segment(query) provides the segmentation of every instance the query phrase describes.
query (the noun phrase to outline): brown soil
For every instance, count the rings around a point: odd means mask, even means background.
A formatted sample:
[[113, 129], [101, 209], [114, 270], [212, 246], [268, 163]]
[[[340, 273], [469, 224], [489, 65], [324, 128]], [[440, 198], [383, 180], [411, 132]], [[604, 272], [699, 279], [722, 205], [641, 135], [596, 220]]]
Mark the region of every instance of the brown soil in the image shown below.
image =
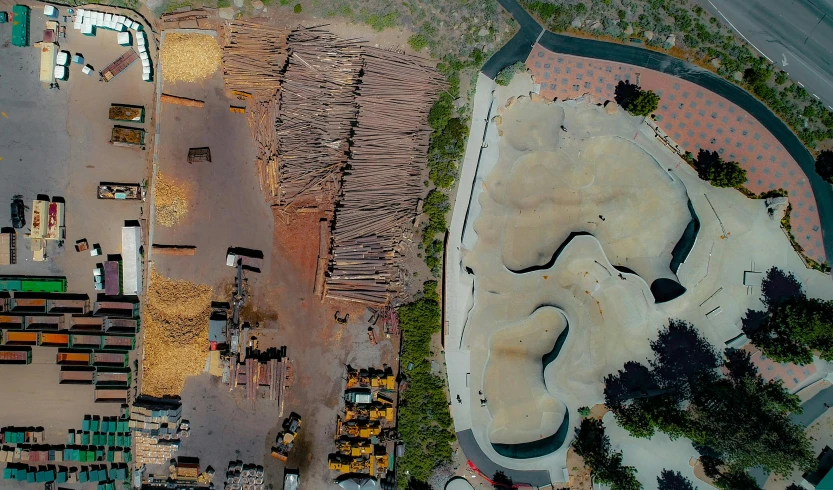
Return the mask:
[[566, 465], [569, 475], [569, 488], [575, 490], [592, 490], [591, 472], [589, 468], [585, 466], [583, 458], [577, 455], [571, 447], [567, 454]]

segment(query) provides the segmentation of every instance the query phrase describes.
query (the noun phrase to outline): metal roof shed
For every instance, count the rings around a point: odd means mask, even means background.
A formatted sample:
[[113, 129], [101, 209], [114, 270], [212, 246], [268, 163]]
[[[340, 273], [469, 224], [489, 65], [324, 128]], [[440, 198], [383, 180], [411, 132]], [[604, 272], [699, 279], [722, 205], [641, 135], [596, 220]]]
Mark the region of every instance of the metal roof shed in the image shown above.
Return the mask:
[[140, 252], [142, 244], [141, 227], [122, 227], [122, 256], [123, 262], [122, 281], [122, 290], [124, 295], [138, 295], [142, 288], [142, 269], [141, 256]]

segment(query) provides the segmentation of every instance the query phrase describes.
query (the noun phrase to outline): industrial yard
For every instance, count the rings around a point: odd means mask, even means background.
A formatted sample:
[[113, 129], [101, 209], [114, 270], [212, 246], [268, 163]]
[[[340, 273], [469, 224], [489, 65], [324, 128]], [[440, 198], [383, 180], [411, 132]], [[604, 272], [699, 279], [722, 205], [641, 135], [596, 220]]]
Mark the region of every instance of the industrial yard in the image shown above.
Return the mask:
[[[286, 475], [297, 475], [305, 488], [329, 488], [340, 474], [361, 473], [393, 484], [400, 339], [389, 304], [403, 301], [411, 277], [406, 268], [418, 208], [425, 192], [428, 109], [445, 82], [426, 59], [371, 47], [364, 40], [344, 40], [322, 28], [282, 27], [240, 20], [220, 24], [215, 17], [190, 30], [173, 21], [160, 31], [113, 9], [84, 10], [40, 5], [15, 10], [14, 49], [0, 48], [0, 65], [22, 67], [3, 74], [0, 159], [14, 168], [0, 185], [0, 197], [13, 200], [13, 223], [3, 223], [0, 317], [0, 389], [11, 395], [0, 403], [0, 427], [40, 434], [23, 428], [44, 427], [43, 436], [5, 437], [3, 459], [9, 466], [0, 485], [22, 487], [28, 482], [96, 483], [100, 490], [141, 482], [153, 488], [170, 479], [199, 487], [280, 488]], [[346, 364], [378, 369], [358, 380], [345, 373]], [[371, 402], [344, 397], [356, 389], [372, 392]], [[50, 446], [42, 458], [27, 445], [46, 441]], [[111, 417], [130, 431], [98, 427]], [[345, 446], [356, 428], [355, 448]]]

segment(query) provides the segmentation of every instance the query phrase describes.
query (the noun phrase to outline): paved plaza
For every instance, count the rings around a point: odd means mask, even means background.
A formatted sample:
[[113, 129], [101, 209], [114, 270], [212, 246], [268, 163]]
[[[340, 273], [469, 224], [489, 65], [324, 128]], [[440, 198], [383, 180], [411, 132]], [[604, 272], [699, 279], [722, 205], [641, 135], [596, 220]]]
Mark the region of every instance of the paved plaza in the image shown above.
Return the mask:
[[737, 161], [748, 173], [747, 188], [757, 193], [780, 188], [787, 190], [792, 207], [791, 221], [795, 238], [810, 258], [822, 262], [826, 260], [819, 217], [813, 192], [802, 169], [772, 134], [747, 112], [731, 102], [692, 83], [663, 73], [627, 64], [554, 53], [536, 44], [526, 62], [536, 83], [541, 83], [541, 95], [551, 99], [570, 99], [589, 94], [601, 101], [613, 99], [616, 86], [621, 80], [637, 83], [643, 88], [655, 91], [662, 99], [655, 115], [657, 124], [682, 148], [695, 154], [701, 149], [716, 151], [725, 159]]

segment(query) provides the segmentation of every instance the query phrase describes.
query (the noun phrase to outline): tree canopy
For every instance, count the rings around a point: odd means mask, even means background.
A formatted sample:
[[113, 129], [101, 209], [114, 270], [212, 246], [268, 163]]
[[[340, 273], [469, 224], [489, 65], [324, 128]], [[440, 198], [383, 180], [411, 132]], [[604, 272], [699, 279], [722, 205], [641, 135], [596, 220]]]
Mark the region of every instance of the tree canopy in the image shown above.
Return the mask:
[[799, 296], [794, 296], [770, 305], [761, 327], [751, 334], [751, 340], [767, 356], [778, 362], [790, 362], [803, 365], [813, 362], [813, 353], [817, 351], [823, 360], [833, 361], [833, 302]]
[[526, 70], [526, 65], [522, 60], [517, 62], [503, 68], [497, 75], [494, 80], [498, 85], [505, 86], [509, 85], [516, 74], [522, 72]]
[[655, 93], [649, 90], [643, 90], [638, 86], [627, 81], [620, 81], [617, 85], [614, 91], [614, 100], [632, 115], [641, 116], [647, 116], [654, 112], [658, 107], [660, 97]]
[[[745, 481], [746, 469], [759, 465], [779, 474], [789, 474], [795, 466], [807, 470], [815, 463], [809, 442], [801, 427], [792, 423], [788, 414], [801, 411], [799, 398], [787, 392], [779, 382], [767, 382], [759, 374], [745, 351], [728, 350], [722, 363], [716, 351], [691, 324], [672, 319], [651, 345], [656, 358], [646, 366], [636, 362], [628, 362], [621, 370], [605, 378], [605, 400], [619, 424], [635, 437], [650, 437], [658, 430], [673, 438], [686, 437], [705, 454], [710, 455], [722, 470], [714, 473], [724, 475], [727, 482]], [[725, 375], [715, 369], [722, 365]]]
[[736, 162], [723, 160], [715, 150], [711, 152], [701, 149], [695, 164], [697, 168], [700, 178], [709, 181], [714, 187], [731, 187], [736, 188], [741, 186], [747, 181], [747, 172]]
[[612, 490], [639, 490], [643, 488], [636, 478], [636, 468], [622, 465], [622, 453], [611, 450], [609, 438], [605, 433], [605, 427], [601, 420], [590, 418], [583, 418], [580, 427], [576, 429], [576, 437], [572, 445], [576, 453], [583, 458], [586, 465], [599, 483], [609, 485]]
[[829, 183], [833, 184], [833, 151], [829, 150], [825, 150], [820, 152], [816, 160], [816, 170], [819, 175], [820, 176]]
[[664, 469], [661, 474], [657, 479], [657, 490], [695, 490], [695, 488], [689, 479], [682, 475], [680, 472], [667, 470]]

